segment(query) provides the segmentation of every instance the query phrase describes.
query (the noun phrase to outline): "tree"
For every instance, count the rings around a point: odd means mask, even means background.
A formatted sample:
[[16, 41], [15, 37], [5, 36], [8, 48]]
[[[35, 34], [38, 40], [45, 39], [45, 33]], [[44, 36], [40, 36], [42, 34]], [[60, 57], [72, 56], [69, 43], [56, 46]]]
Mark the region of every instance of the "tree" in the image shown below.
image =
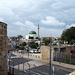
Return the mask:
[[66, 41], [68, 41], [69, 45], [71, 41], [74, 40], [75, 40], [75, 27], [71, 27], [71, 28], [64, 30], [61, 36], [61, 40]]
[[27, 45], [25, 41], [24, 43], [23, 41], [22, 46], [26, 46]]
[[10, 38], [12, 41], [16, 41], [17, 39], [17, 37], [13, 36], [14, 37], [10, 37]]
[[45, 45], [49, 45], [51, 40], [51, 38], [43, 38], [43, 43], [45, 43]]
[[71, 46], [73, 44], [75, 44], [75, 40], [72, 39], [70, 42]]
[[16, 45], [16, 49], [19, 49], [19, 46]]
[[33, 42], [30, 42], [29, 46], [32, 48], [37, 48], [38, 47], [37, 43]]
[[40, 37], [39, 37], [34, 38], [40, 40]]
[[24, 50], [25, 49], [24, 46], [22, 46], [18, 48], [20, 49], [18, 50]]
[[17, 37], [19, 40], [24, 37], [22, 35], [18, 35]]

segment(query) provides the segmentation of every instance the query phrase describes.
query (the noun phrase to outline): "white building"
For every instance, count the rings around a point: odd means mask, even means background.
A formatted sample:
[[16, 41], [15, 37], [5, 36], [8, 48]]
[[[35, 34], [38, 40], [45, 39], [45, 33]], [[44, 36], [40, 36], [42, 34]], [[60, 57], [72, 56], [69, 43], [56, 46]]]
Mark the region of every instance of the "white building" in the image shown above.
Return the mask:
[[37, 33], [35, 31], [31, 31], [31, 33], [30, 31], [28, 35], [26, 35], [26, 40], [35, 40], [36, 36], [37, 38]]

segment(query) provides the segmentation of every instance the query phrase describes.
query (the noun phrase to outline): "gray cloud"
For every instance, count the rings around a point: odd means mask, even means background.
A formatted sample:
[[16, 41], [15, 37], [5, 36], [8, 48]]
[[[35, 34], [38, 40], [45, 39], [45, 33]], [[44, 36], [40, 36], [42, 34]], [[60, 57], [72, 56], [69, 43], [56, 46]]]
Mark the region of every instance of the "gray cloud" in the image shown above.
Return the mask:
[[72, 25], [67, 25], [66, 28], [75, 27], [75, 24], [70, 24]]
[[59, 20], [57, 20], [53, 17], [49, 16], [47, 16], [45, 20], [41, 20], [41, 23], [46, 25], [55, 26], [60, 26], [67, 25], [63, 22], [59, 22]]
[[0, 21], [4, 22], [4, 19], [0, 17]]
[[[51, 34], [53, 34], [53, 36], [60, 36], [63, 30], [66, 28], [73, 26], [75, 26], [74, 23], [75, 25], [75, 14], [74, 16], [75, 12], [75, 0], [35, 0], [37, 1], [33, 0], [14, 0], [16, 1], [12, 0], [0, 0], [0, 21], [3, 21], [7, 23], [8, 25], [8, 36], [11, 36], [20, 34], [25, 36], [27, 34], [32, 30], [35, 30], [37, 33], [37, 25], [40, 24], [40, 32], [41, 36], [50, 36], [48, 32], [50, 31]], [[45, 34], [43, 33], [45, 30]], [[60, 25], [60, 29], [59, 27]]]

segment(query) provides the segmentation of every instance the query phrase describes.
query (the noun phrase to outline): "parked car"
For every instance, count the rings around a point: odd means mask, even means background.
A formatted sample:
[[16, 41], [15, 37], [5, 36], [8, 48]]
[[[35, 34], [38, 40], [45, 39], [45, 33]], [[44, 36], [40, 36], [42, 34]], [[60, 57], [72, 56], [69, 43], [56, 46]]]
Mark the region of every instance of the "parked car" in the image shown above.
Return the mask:
[[36, 49], [32, 49], [31, 48], [30, 53], [34, 53], [39, 51]]

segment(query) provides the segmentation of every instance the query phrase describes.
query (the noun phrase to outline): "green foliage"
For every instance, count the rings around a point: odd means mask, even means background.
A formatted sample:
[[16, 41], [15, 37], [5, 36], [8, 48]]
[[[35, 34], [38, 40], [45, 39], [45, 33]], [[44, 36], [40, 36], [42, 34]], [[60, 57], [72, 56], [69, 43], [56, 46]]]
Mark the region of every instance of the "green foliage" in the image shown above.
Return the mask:
[[37, 47], [39, 46], [38, 43], [35, 43]]
[[19, 50], [23, 50], [26, 49], [22, 46], [23, 47], [19, 47]]
[[45, 45], [49, 45], [51, 40], [51, 38], [43, 38], [43, 43], [45, 43]]
[[24, 42], [20, 45], [22, 46], [26, 46], [27, 45], [26, 42]]
[[[70, 29], [66, 29], [65, 32], [64, 30], [61, 36], [61, 40], [63, 40], [68, 41], [69, 45], [71, 41], [74, 40], [75, 40], [75, 27], [71, 27]], [[73, 42], [72, 41], [72, 43], [73, 43]]]
[[26, 46], [27, 44], [28, 43], [24, 42], [19, 45], [20, 46]]
[[12, 41], [16, 41], [17, 42], [22, 38], [24, 37], [21, 35], [16, 36], [10, 37]]
[[16, 49], [19, 49], [19, 46], [16, 45]]
[[75, 40], [72, 39], [70, 42], [71, 46], [73, 44], [75, 44]]
[[24, 36], [21, 35], [18, 35], [17, 38], [20, 39]]
[[25, 49], [24, 46], [16, 46], [16, 49], [23, 50]]
[[34, 38], [40, 40], [40, 37], [39, 37]]
[[29, 46], [32, 48], [37, 48], [38, 47], [38, 43], [32, 42], [30, 42]]
[[26, 46], [26, 42], [24, 42], [18, 46], [16, 44], [16, 49], [22, 50], [26, 49], [23, 47]]

